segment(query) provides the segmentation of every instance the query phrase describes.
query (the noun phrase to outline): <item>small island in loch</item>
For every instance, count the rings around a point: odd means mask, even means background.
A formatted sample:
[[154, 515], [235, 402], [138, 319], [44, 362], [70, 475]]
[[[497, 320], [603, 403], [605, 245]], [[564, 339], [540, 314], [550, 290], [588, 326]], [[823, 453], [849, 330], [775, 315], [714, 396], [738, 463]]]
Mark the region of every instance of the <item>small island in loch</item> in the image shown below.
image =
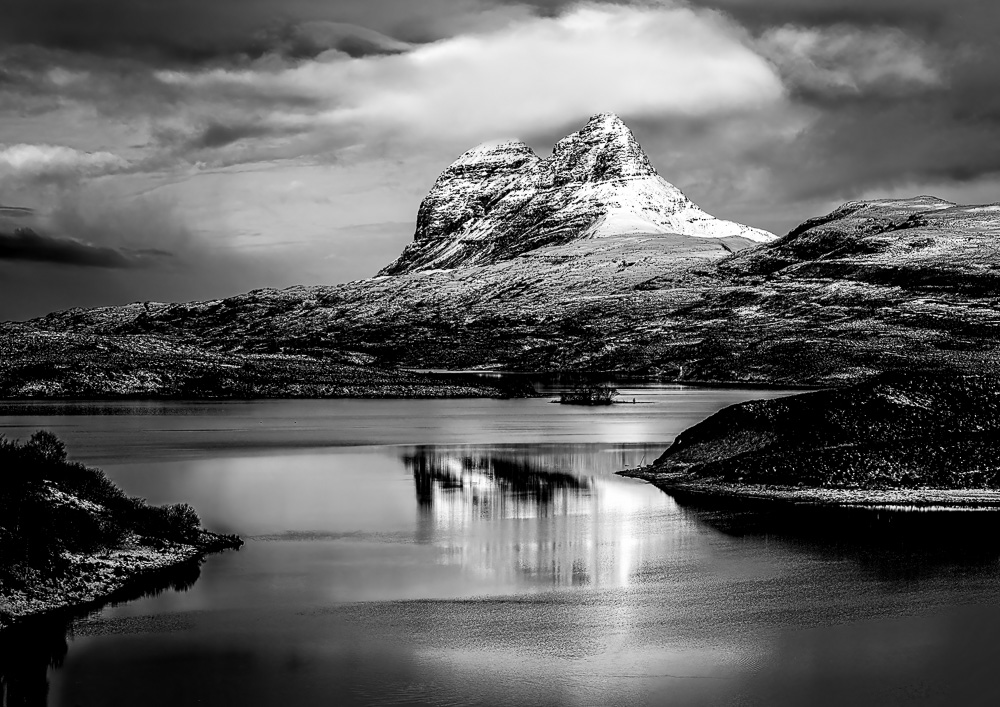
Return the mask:
[[566, 405], [597, 406], [612, 405], [619, 393], [617, 389], [609, 385], [601, 384], [593, 384], [589, 385], [579, 385], [570, 390], [562, 392], [557, 402]]
[[68, 460], [64, 444], [53, 433], [41, 430], [25, 442], [0, 439], [0, 630], [30, 616], [98, 603], [155, 574], [179, 570], [199, 561], [208, 553], [242, 546], [239, 536], [216, 534], [203, 529], [195, 509], [184, 503], [156, 507], [124, 493], [101, 470]]
[[988, 508], [1000, 506], [1000, 385], [994, 376], [892, 373], [840, 388], [813, 392], [777, 399], [752, 401], [727, 407], [677, 436], [672, 446], [651, 465], [619, 473], [649, 481], [677, 498], [754, 499], [830, 505]]

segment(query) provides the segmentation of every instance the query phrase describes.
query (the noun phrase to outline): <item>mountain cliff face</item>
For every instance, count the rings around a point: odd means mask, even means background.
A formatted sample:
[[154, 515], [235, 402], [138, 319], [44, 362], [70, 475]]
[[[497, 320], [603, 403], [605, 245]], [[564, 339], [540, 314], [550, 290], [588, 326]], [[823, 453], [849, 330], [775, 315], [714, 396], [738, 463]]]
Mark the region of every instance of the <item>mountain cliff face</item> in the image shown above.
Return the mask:
[[603, 114], [592, 117], [583, 129], [557, 142], [550, 157], [542, 160], [525, 143], [516, 141], [484, 145], [465, 153], [442, 173], [419, 208], [414, 239], [398, 259], [378, 274], [385, 275], [495, 263], [541, 247], [560, 245], [579, 239], [638, 234], [674, 234], [710, 238], [737, 237], [760, 243], [775, 239], [773, 234], [710, 216], [688, 199], [680, 190], [659, 177], [628, 127], [614, 114]]

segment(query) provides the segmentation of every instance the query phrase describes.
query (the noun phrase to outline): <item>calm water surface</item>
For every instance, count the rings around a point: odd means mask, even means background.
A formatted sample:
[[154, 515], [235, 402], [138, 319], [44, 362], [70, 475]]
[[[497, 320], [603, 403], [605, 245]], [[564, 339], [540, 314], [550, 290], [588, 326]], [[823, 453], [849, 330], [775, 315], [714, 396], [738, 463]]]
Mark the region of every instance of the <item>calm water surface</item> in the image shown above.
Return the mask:
[[196, 577], [178, 587], [51, 626], [0, 646], [0, 669], [8, 705], [267, 705], [998, 704], [995, 670], [1000, 614], [1000, 567], [992, 514], [812, 513], [787, 517], [753, 509], [685, 507], [649, 485], [615, 476], [612, 472], [655, 459], [678, 432], [731, 402], [781, 393], [660, 387], [623, 391], [638, 404], [592, 409], [558, 406], [542, 400], [360, 401], [277, 401], [210, 403], [48, 403], [8, 406], [0, 421], [0, 433], [22, 438], [41, 426], [58, 432], [75, 458], [100, 466], [127, 491], [156, 503], [189, 501], [209, 528], [243, 534], [244, 549], [210, 557]]

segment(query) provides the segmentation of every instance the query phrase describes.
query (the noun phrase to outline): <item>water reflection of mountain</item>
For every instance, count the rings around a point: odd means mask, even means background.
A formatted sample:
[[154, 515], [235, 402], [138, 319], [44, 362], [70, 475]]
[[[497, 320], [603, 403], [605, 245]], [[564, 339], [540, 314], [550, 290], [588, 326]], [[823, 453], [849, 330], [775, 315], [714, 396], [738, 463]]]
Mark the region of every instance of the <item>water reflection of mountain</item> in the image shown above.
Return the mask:
[[637, 463], [651, 452], [643, 446], [561, 445], [474, 447], [423, 446], [407, 449], [402, 461], [413, 476], [418, 507], [417, 542], [442, 546], [444, 562], [461, 565], [467, 570], [505, 577], [514, 583], [569, 584], [625, 584], [650, 545], [659, 542], [661, 538], [637, 531], [644, 513], [672, 502], [665, 495], [649, 493], [649, 488], [615, 477], [611, 472]]
[[126, 588], [116, 593], [105, 603], [98, 607], [91, 606], [78, 610], [69, 610], [32, 618], [5, 630], [0, 635], [0, 704], [4, 707], [45, 707], [48, 702], [48, 669], [61, 667], [69, 651], [75, 620], [95, 613], [105, 606], [123, 603], [144, 597], [155, 596], [167, 590], [184, 591], [192, 587], [200, 575], [199, 562], [190, 562], [166, 571], [149, 574]]
[[572, 467], [572, 457], [567, 455], [556, 458], [514, 451], [492, 451], [430, 447], [420, 447], [402, 459], [414, 477], [418, 502], [422, 508], [432, 506], [435, 502], [436, 490], [460, 494], [467, 492], [469, 502], [480, 510], [480, 515], [512, 514], [516, 518], [548, 513], [557, 501], [566, 501], [568, 496], [577, 496], [587, 493], [589, 486], [587, 479], [557, 469]]

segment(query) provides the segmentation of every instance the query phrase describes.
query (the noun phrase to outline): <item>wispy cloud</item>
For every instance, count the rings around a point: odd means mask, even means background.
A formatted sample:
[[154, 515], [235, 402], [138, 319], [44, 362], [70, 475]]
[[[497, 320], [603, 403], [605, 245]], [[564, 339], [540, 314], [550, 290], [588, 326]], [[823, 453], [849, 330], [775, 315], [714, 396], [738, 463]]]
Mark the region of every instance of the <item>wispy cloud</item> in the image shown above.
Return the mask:
[[129, 167], [128, 161], [115, 154], [105, 151], [87, 152], [60, 145], [40, 144], [17, 144], [5, 146], [0, 145], [0, 178], [11, 177], [34, 181], [75, 179], [123, 171]]

